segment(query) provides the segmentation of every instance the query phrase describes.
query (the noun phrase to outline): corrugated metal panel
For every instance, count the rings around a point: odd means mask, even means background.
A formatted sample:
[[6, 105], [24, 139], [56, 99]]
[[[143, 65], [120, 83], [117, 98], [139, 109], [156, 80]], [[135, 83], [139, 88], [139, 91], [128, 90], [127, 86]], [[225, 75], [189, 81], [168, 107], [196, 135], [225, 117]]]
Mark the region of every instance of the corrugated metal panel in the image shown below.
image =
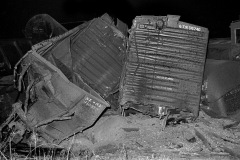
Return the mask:
[[105, 14], [100, 18], [94, 19], [82, 32], [77, 35], [72, 39], [71, 48], [72, 58], [73, 62], [73, 71], [79, 74], [85, 82], [99, 93], [104, 97], [107, 97], [110, 93], [115, 92], [118, 88], [119, 83], [123, 65], [123, 59], [125, 55], [126, 48], [125, 41], [125, 36], [111, 23], [113, 23], [109, 16]]
[[[208, 30], [205, 28], [179, 21], [180, 16], [139, 16], [134, 19], [130, 34], [127, 60], [125, 64], [121, 82], [120, 93], [120, 102], [122, 106], [128, 103], [126, 102], [131, 102], [135, 104], [152, 105], [155, 107], [154, 112], [158, 111], [158, 107], [177, 108], [181, 109], [186, 108], [193, 112], [196, 116], [198, 113], [201, 87], [205, 61], [208, 36]], [[144, 111], [146, 109], [142, 108], [140, 110]]]
[[240, 109], [240, 85], [237, 86], [233, 89], [224, 95], [223, 100], [225, 104], [226, 115], [227, 114], [229, 116], [236, 114]]
[[49, 46], [51, 47], [46, 47], [47, 50], [42, 52], [41, 55], [61, 70], [69, 80], [81, 87], [78, 80], [80, 78], [87, 84], [105, 98], [118, 89], [122, 70], [123, 66], [123, 58], [125, 57], [126, 47], [126, 36], [122, 32], [118, 30], [114, 24], [113, 20], [105, 13], [102, 17], [96, 18], [77, 27], [56, 39], [49, 40]]
[[[20, 63], [22, 71], [20, 75], [24, 75], [24, 72], [28, 71], [28, 76], [29, 82], [26, 91], [26, 100], [24, 106], [26, 113], [26, 117], [21, 117], [28, 127], [36, 131], [49, 141], [53, 141], [56, 143], [58, 143], [64, 139], [92, 125], [107, 106], [109, 108], [109, 104], [98, 94], [93, 90], [89, 87], [90, 93], [77, 86], [69, 81], [59, 69], [39, 55], [35, 50], [31, 50], [23, 58]], [[27, 104], [31, 100], [31, 105]]]
[[[32, 98], [33, 103], [30, 107], [27, 100], [24, 109], [28, 108], [27, 117], [27, 124], [32, 128], [36, 129], [50, 140], [60, 141], [76, 132], [81, 131], [92, 124], [106, 107], [110, 106], [102, 97], [106, 98], [110, 94], [118, 89], [123, 64], [123, 60], [126, 50], [125, 42], [126, 38], [124, 34], [117, 29], [113, 23], [112, 19], [106, 13], [102, 17], [94, 19], [79, 26], [57, 37], [43, 41], [33, 46], [31, 51], [21, 59], [16, 66], [21, 65], [23, 70], [15, 69], [15, 79], [21, 84], [21, 79], [23, 75], [24, 71], [28, 70], [28, 76], [29, 84], [26, 97]], [[70, 120], [61, 119], [70, 117]], [[20, 91], [22, 86], [18, 85]], [[37, 127], [44, 122], [44, 125]], [[18, 70], [22, 72], [17, 74]], [[51, 120], [56, 118], [60, 120]], [[36, 95], [37, 99], [33, 99]]]

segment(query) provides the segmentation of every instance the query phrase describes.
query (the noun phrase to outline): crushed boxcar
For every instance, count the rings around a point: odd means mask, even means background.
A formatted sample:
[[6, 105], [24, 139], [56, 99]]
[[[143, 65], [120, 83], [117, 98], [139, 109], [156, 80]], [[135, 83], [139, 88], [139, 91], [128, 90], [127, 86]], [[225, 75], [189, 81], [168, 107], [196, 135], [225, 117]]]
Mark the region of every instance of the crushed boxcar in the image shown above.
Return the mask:
[[[125, 34], [127, 29], [126, 25], [119, 20], [116, 26], [111, 18], [107, 13], [102, 16], [94, 19], [83, 24], [72, 30], [60, 38], [56, 40], [48, 41], [47, 47], [41, 47], [41, 55], [61, 70], [66, 77], [71, 81], [79, 86], [83, 85], [77, 80], [80, 78], [93, 89], [97, 92], [104, 98], [117, 91], [119, 83], [124, 59], [126, 50], [127, 36]], [[43, 44], [38, 44], [39, 47]], [[119, 28], [118, 30], [117, 25]]]
[[40, 14], [31, 18], [26, 25], [24, 32], [26, 38], [18, 39], [1, 39], [0, 42], [0, 105], [1, 113], [4, 113], [0, 117], [0, 126], [4, 122], [9, 115], [12, 110], [12, 104], [17, 100], [24, 100], [24, 93], [20, 93], [13, 87], [14, 85], [13, 81], [4, 81], [9, 78], [13, 78], [13, 71], [16, 64], [27, 51], [31, 50], [32, 45], [43, 40], [48, 39], [51, 37], [57, 36], [66, 32], [67, 30], [60, 24], [50, 16], [46, 14]]
[[[109, 106], [109, 104], [93, 90], [88, 85], [88, 92], [77, 86], [68, 80], [68, 78], [56, 67], [41, 56], [34, 50], [32, 50], [25, 55], [21, 60], [20, 68], [22, 69], [21, 76], [23, 76], [24, 72], [28, 72], [28, 85], [26, 89], [26, 99], [23, 105], [24, 113], [18, 114], [21, 118], [31, 130], [34, 130], [48, 141], [57, 143], [71, 135], [80, 131], [92, 125], [105, 108]], [[20, 89], [21, 82], [19, 82], [19, 87]]]
[[[124, 23], [118, 20], [116, 26], [110, 16], [104, 15], [87, 22], [59, 36], [41, 42], [33, 46], [31, 50], [16, 64], [14, 73], [15, 79], [15, 83], [19, 91], [24, 90], [26, 93], [26, 98], [22, 106], [23, 110], [19, 110], [20, 106], [17, 112], [24, 123], [31, 130], [36, 131], [49, 142], [59, 143], [73, 134], [83, 130], [92, 125], [103, 111], [103, 110], [111, 105], [103, 99], [117, 91], [119, 83], [125, 55], [127, 39], [126, 35], [127, 27]], [[25, 76], [27, 83], [22, 83]], [[17, 105], [21, 105], [19, 102]]]
[[120, 103], [125, 109], [130, 107], [147, 114], [153, 115], [166, 114], [165, 109], [186, 109], [192, 112], [196, 116], [198, 115], [201, 89], [206, 53], [208, 38], [208, 29], [206, 28], [179, 21], [180, 16], [167, 15], [169, 16], [137, 16], [134, 20], [130, 31], [128, 52], [121, 80], [120, 95]]

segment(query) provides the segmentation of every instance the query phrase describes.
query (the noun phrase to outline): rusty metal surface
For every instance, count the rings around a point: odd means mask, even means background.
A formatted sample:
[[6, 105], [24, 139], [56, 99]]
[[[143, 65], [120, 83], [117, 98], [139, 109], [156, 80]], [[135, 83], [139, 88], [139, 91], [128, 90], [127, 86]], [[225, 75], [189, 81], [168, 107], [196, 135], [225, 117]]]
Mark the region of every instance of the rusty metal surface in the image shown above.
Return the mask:
[[33, 129], [49, 141], [53, 141], [57, 143], [71, 135], [80, 131], [92, 125], [105, 108], [110, 105], [103, 99], [97, 93], [84, 83], [82, 81], [82, 84], [89, 88], [89, 93], [69, 81], [67, 77], [56, 67], [41, 56], [35, 50], [31, 50], [21, 59], [20, 68], [22, 69], [21, 74], [18, 80], [21, 81], [21, 76], [24, 75], [24, 72], [28, 72], [28, 85], [26, 89], [26, 99], [24, 105], [26, 119], [23, 115], [22, 118], [26, 125]]
[[[121, 82], [120, 92], [120, 101], [122, 106], [129, 102], [134, 104], [138, 110], [145, 112], [147, 107], [152, 107], [151, 111], [155, 113], [159, 111], [158, 107], [177, 108], [190, 110], [196, 116], [198, 115], [201, 87], [205, 61], [208, 36], [208, 29], [198, 26], [179, 21], [180, 16], [138, 16], [134, 19], [130, 34], [127, 60], [125, 64]], [[143, 105], [140, 108], [139, 105]]]
[[[80, 78], [103, 97], [106, 98], [112, 93], [118, 90], [118, 86], [120, 79], [123, 63], [123, 59], [125, 55], [126, 47], [126, 36], [121, 31], [117, 29], [112, 20], [106, 13], [102, 17], [96, 18], [77, 27], [63, 35], [59, 38], [47, 41], [44, 45], [46, 49], [41, 51], [41, 55], [49, 61], [60, 69], [65, 75], [71, 81], [79, 86], [83, 85], [77, 80]], [[119, 21], [118, 25], [121, 30], [124, 30], [124, 25]], [[40, 44], [37, 45], [41, 46]]]
[[234, 117], [240, 110], [240, 103], [239, 99], [240, 95], [240, 62], [236, 61], [224, 60], [219, 60], [207, 59], [206, 62], [204, 76], [204, 81], [203, 98], [205, 102], [206, 102], [204, 107], [203, 105], [203, 110], [210, 115], [214, 117]]

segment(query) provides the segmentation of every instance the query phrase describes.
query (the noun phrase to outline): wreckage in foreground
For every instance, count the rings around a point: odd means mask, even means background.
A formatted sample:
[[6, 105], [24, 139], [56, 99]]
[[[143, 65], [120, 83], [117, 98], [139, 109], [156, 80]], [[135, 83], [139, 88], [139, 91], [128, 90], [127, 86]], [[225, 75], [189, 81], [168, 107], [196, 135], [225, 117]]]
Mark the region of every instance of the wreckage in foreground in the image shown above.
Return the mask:
[[[124, 35], [126, 28], [119, 26], [125, 26], [119, 19], [117, 25], [120, 29], [115, 26], [113, 20], [106, 14], [99, 18], [96, 18], [77, 27], [58, 38], [47, 41], [39, 44], [35, 46], [38, 53], [62, 71], [65, 76], [72, 82], [77, 85], [81, 87], [83, 82], [87, 84], [104, 98], [117, 91], [122, 69], [123, 63], [123, 59], [125, 55], [126, 49], [126, 35]], [[87, 87], [83, 89], [88, 90]]]
[[[32, 129], [38, 132], [43, 137], [49, 141], [53, 141], [57, 142], [62, 140], [75, 133], [81, 131], [86, 128], [92, 125], [105, 108], [110, 105], [102, 99], [96, 92], [89, 88], [88, 92], [80, 88], [68, 80], [59, 69], [43, 58], [34, 51], [32, 51], [27, 54], [22, 61], [23, 70], [28, 70], [28, 74], [29, 82], [26, 92], [26, 98], [24, 106], [25, 113], [20, 115], [22, 120]], [[30, 105], [29, 105], [28, 101], [31, 101]]]
[[[76, 133], [84, 130], [91, 126], [105, 109], [111, 105], [105, 100], [110, 96], [120, 90], [120, 96], [119, 100], [123, 108], [130, 107], [143, 113], [155, 116], [162, 115], [165, 108], [170, 109], [189, 109], [196, 117], [198, 113], [202, 78], [204, 67], [208, 34], [208, 29], [179, 21], [179, 16], [170, 16], [160, 17], [148, 16], [136, 17], [130, 33], [129, 42], [127, 36], [127, 26], [118, 19], [116, 24], [106, 13], [102, 17], [96, 18], [77, 27], [59, 36], [37, 44], [19, 61], [15, 68], [15, 76], [18, 88], [20, 90], [24, 89], [26, 93], [26, 99], [21, 107], [21, 103], [15, 103], [15, 110], [23, 123], [9, 123], [8, 127], [18, 126], [21, 134], [24, 127], [32, 131], [36, 131], [39, 135], [49, 142], [60, 144], [63, 140]], [[129, 43], [129, 47], [127, 51], [127, 43]], [[9, 117], [8, 122], [12, 121]]]
[[[99, 18], [96, 18], [77, 27], [69, 31], [58, 37], [36, 44], [19, 62], [15, 68], [15, 76], [18, 83], [18, 89], [21, 90], [24, 85], [22, 83], [25, 73], [27, 73], [26, 95], [26, 99], [23, 105], [25, 114], [20, 114], [21, 118], [30, 129], [38, 132], [43, 137], [50, 142], [60, 143], [64, 139], [92, 125], [105, 108], [110, 106], [102, 97], [106, 98], [112, 93], [118, 90], [118, 84], [120, 79], [123, 62], [122, 63], [125, 53], [125, 45], [126, 41], [125, 36], [113, 23], [112, 19], [106, 14]], [[127, 29], [119, 19], [118, 24], [119, 28]]]
[[[76, 151], [77, 156], [85, 156], [80, 152], [90, 150], [94, 155], [87, 155], [86, 159], [100, 159], [111, 159], [120, 153], [119, 159], [167, 159], [180, 159], [225, 159], [240, 158], [239, 152], [240, 146], [239, 138], [240, 136], [239, 127], [224, 127], [232, 125], [232, 121], [211, 118], [201, 112], [196, 121], [189, 123], [183, 118], [177, 119], [169, 118], [165, 124], [164, 119], [154, 118], [141, 114], [124, 117], [118, 115], [108, 116], [102, 116], [94, 123], [105, 108], [110, 106], [104, 99], [117, 91], [125, 53], [126, 32], [127, 26], [120, 21], [115, 25], [107, 14], [101, 17], [88, 22], [62, 35], [35, 45], [32, 50], [27, 53], [16, 66], [15, 73], [18, 88], [26, 90], [26, 99], [24, 104], [15, 103], [13, 113], [0, 128], [0, 137], [2, 141], [0, 145], [1, 151], [10, 148], [10, 153], [18, 151], [27, 151], [27, 159], [33, 143], [36, 156], [38, 146], [42, 151], [46, 141], [42, 141], [42, 137], [46, 140], [48, 149], [53, 146], [67, 148], [68, 153]], [[178, 16], [157, 17], [151, 16], [142, 16], [135, 19], [131, 32], [128, 54], [122, 75], [120, 101], [124, 108], [131, 107], [144, 113], [152, 115], [161, 115], [165, 108], [187, 109], [197, 115], [199, 103], [202, 76], [208, 32], [205, 28], [178, 21]], [[237, 110], [239, 93], [239, 87], [227, 93], [227, 91], [238, 84], [239, 79], [236, 75], [237, 71], [227, 75], [237, 81], [221, 88], [223, 83], [230, 83], [228, 78], [221, 78], [240, 65], [236, 62], [225, 61], [211, 62], [206, 65], [205, 79], [207, 77], [206, 99], [211, 103], [210, 108], [205, 108], [206, 113], [216, 114], [225, 117], [231, 115]], [[22, 148], [20, 141], [26, 144], [25, 137], [30, 147]], [[19, 145], [7, 147], [7, 143], [12, 144], [12, 142]], [[64, 139], [74, 134], [74, 136], [64, 141]], [[25, 132], [26, 129], [31, 131], [29, 139], [29, 133]], [[5, 156], [0, 151], [0, 158]], [[214, 91], [220, 91], [217, 95]], [[225, 110], [228, 105], [232, 106]], [[83, 130], [81, 134], [76, 133]], [[236, 104], [231, 102], [236, 100]]]
[[27, 23], [24, 32], [26, 38], [20, 39], [10, 39], [0, 40], [0, 104], [1, 108], [0, 121], [0, 125], [7, 119], [12, 110], [12, 104], [17, 100], [23, 100], [25, 96], [23, 92], [22, 94], [15, 89], [14, 90], [13, 77], [13, 72], [15, 64], [30, 50], [33, 45], [44, 40], [60, 35], [68, 31], [60, 24], [54, 19], [50, 16], [46, 14], [40, 14], [33, 16]]
[[197, 117], [199, 110], [200, 97], [205, 61], [208, 38], [208, 31], [206, 28], [179, 21], [180, 16], [139, 16], [134, 19], [132, 27], [130, 32], [128, 53], [122, 75], [120, 91], [120, 104], [127, 107], [131, 107], [141, 112], [153, 115], [162, 114], [165, 108], [172, 109], [186, 109], [192, 112]]

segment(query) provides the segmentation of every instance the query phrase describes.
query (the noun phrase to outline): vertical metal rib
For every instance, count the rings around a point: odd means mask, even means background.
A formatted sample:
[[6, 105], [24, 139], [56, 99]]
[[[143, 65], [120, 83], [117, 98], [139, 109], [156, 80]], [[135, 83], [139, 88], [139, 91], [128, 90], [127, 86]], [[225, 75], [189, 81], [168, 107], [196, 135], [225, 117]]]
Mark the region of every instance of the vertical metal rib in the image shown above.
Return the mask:
[[[120, 101], [122, 105], [126, 104], [128, 102], [159, 106], [163, 106], [173, 108], [186, 108], [193, 112], [197, 112], [199, 107], [200, 94], [204, 68], [208, 36], [208, 30], [205, 28], [179, 21], [170, 17], [139, 16], [135, 18], [130, 35], [128, 53], [121, 82], [120, 95]], [[158, 26], [159, 22], [161, 22], [163, 26]]]

